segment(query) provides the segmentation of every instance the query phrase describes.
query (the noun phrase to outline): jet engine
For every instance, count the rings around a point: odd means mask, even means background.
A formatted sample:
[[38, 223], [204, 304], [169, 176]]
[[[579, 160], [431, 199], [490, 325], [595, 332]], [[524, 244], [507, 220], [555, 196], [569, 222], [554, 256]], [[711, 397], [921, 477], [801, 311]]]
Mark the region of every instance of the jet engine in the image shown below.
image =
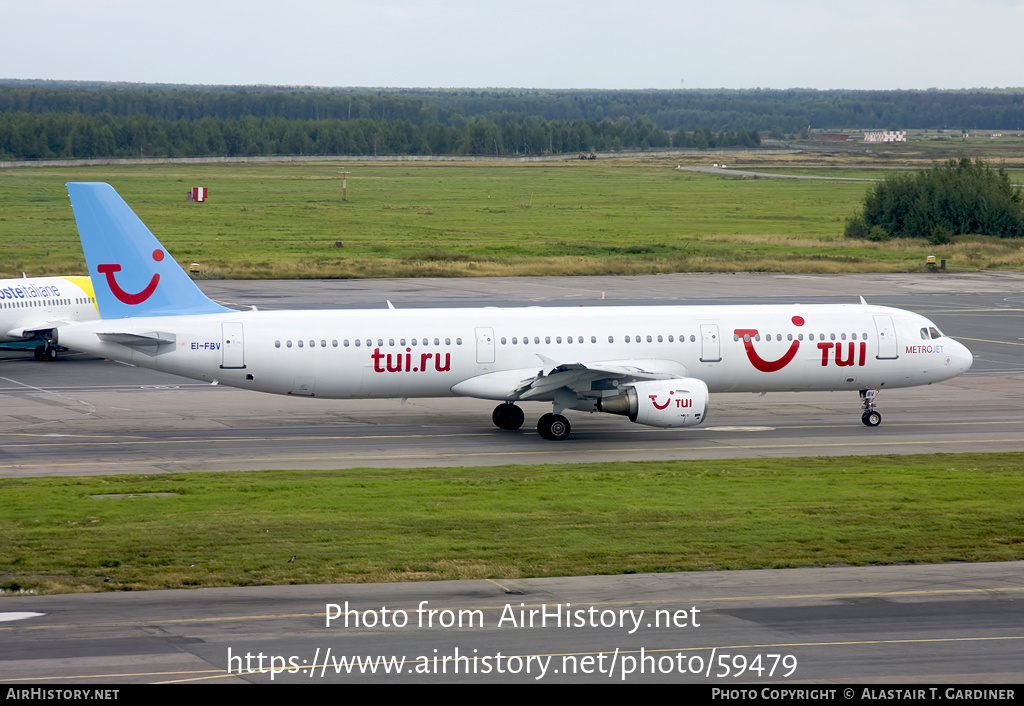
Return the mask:
[[597, 403], [598, 411], [627, 416], [633, 422], [650, 426], [667, 428], [696, 426], [705, 421], [709, 397], [707, 385], [701, 380], [692, 377], [667, 380], [638, 382], [622, 389], [622, 394], [599, 399]]

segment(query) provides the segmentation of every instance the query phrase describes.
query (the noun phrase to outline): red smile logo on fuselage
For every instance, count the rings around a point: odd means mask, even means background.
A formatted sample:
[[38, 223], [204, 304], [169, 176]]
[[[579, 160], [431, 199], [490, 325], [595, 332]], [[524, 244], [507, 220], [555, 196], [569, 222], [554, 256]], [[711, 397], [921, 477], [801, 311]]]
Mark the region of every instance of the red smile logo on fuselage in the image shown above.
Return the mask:
[[[146, 301], [155, 291], [159, 282], [160, 274], [154, 274], [147, 286], [137, 293], [129, 293], [122, 289], [115, 279], [115, 273], [123, 269], [117, 264], [102, 264], [97, 267], [98, 272], [105, 274], [108, 286], [111, 291], [118, 300], [126, 304], [133, 305]], [[165, 254], [162, 250], [158, 249], [152, 252], [153, 261], [159, 262], [164, 259]]]
[[[759, 333], [757, 329], [735, 329], [734, 333], [742, 339], [747, 356], [753, 366], [761, 372], [774, 372], [780, 370], [793, 360], [800, 345], [799, 340], [793, 340], [788, 350], [779, 359], [772, 361], [765, 360], [754, 350], [753, 339]], [[793, 316], [792, 323], [797, 327], [803, 326], [805, 322], [801, 316]]]

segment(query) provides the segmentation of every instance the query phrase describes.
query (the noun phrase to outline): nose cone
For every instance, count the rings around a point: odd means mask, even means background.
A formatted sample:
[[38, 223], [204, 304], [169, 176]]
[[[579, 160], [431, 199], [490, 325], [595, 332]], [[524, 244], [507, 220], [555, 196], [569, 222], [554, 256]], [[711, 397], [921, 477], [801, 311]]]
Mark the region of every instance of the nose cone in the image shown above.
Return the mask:
[[956, 374], [960, 374], [970, 369], [973, 363], [973, 356], [970, 350], [962, 344], [956, 341], [950, 341], [949, 354], [951, 358], [951, 366]]

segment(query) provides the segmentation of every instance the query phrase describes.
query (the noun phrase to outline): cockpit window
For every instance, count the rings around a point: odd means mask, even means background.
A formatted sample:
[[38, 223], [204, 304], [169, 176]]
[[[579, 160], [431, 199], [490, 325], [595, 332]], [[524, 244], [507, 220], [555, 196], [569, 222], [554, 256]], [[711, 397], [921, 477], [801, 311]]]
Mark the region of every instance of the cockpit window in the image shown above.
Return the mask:
[[929, 337], [929, 332], [927, 328], [921, 328], [920, 331], [920, 335], [923, 341], [924, 340], [929, 340], [930, 336]]
[[932, 339], [937, 339], [942, 337], [943, 335], [937, 328], [933, 327], [929, 327], [929, 331]]

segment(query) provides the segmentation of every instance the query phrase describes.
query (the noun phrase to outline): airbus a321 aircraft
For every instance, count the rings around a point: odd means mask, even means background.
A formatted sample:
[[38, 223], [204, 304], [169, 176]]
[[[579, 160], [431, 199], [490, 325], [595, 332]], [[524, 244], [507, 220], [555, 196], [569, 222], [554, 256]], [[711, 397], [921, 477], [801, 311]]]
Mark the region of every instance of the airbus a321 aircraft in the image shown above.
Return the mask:
[[83, 276], [45, 277], [0, 280], [0, 347], [33, 348], [37, 360], [51, 360], [56, 354], [54, 332], [57, 327], [70, 322], [94, 320], [99, 318], [95, 302], [90, 278]]
[[904, 310], [857, 304], [745, 306], [684, 306], [374, 310], [234, 311], [212, 301], [202, 293], [110, 185], [99, 183], [68, 183], [68, 189], [103, 321], [62, 326], [58, 338], [62, 345], [115, 360], [206, 381], [265, 392], [333, 398], [395, 398], [465, 396], [501, 401], [491, 416], [496, 427], [517, 430], [525, 420], [518, 402], [535, 401], [551, 404], [551, 412], [541, 416], [536, 429], [544, 439], [564, 440], [571, 430], [563, 410], [613, 413], [653, 427], [692, 427], [706, 420], [710, 393], [820, 390], [860, 391], [863, 424], [874, 427], [881, 422], [872, 394], [877, 390], [928, 384], [952, 378], [972, 366], [972, 354], [961, 344], [948, 338], [928, 319]]

